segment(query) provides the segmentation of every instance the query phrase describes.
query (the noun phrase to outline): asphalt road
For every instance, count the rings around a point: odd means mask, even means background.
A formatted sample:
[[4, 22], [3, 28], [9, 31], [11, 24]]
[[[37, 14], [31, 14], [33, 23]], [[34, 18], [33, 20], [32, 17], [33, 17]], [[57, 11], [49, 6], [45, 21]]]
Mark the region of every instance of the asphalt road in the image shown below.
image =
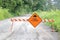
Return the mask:
[[[58, 33], [56, 32], [51, 32], [51, 28], [42, 22], [35, 28], [27, 21], [15, 22], [13, 24], [13, 28], [14, 29], [10, 30], [12, 22], [11, 23], [10, 19], [5, 19], [7, 20], [0, 21], [0, 40], [58, 40]], [[18, 19], [19, 18], [23, 19], [21, 18], [27, 19], [32, 15], [24, 15], [26, 16], [18, 17], [13, 17]]]

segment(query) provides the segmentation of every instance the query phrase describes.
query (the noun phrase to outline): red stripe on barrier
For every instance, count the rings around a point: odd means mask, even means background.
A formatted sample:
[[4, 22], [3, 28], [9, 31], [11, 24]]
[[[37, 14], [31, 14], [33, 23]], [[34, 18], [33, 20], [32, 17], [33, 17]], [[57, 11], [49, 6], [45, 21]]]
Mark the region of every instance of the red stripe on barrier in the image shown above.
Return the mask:
[[10, 20], [13, 22], [13, 19]]
[[46, 19], [44, 19], [44, 22], [46, 22]]
[[25, 19], [22, 20], [25, 21]]
[[12, 19], [15, 21], [17, 21], [17, 19]]
[[17, 19], [20, 21], [21, 21], [21, 19]]
[[27, 21], [29, 20], [28, 18]]
[[53, 18], [52, 21], [53, 22], [54, 22]]
[[51, 22], [51, 19], [48, 19], [48, 22]]

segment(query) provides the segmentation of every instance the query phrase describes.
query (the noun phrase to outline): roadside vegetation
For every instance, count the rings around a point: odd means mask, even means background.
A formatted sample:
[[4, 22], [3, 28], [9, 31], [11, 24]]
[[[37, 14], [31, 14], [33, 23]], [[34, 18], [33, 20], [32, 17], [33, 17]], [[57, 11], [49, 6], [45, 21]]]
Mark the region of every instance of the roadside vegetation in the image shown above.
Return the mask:
[[53, 26], [56, 31], [60, 31], [60, 10], [54, 10], [56, 11], [53, 10], [49, 11], [37, 11], [38, 15], [39, 14], [42, 19], [53, 19], [55, 21], [51, 23], [52, 22], [46, 22], [46, 24], [52, 27]]
[[0, 20], [3, 20], [9, 18], [14, 16], [12, 15], [8, 12], [8, 9], [4, 9], [0, 8]]

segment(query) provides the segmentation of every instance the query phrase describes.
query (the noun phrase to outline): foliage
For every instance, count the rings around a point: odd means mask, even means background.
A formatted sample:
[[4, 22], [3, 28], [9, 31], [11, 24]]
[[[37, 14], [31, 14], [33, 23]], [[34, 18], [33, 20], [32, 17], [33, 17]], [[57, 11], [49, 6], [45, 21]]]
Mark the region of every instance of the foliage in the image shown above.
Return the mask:
[[52, 26], [53, 23], [54, 28], [56, 31], [60, 31], [60, 18], [59, 20], [60, 16], [60, 10], [57, 10], [53, 11], [55, 10], [47, 11], [39, 11], [38, 9], [37, 13], [39, 14], [42, 19], [53, 19], [55, 21], [52, 23], [46, 22], [47, 24], [48, 25]]
[[44, 10], [46, 2], [45, 0], [0, 0], [0, 5], [1, 7], [9, 9], [9, 11], [15, 13], [15, 15], [17, 11], [20, 12], [22, 11], [20, 10], [26, 10], [27, 12], [34, 11], [39, 10], [37, 9]]
[[4, 9], [0, 8], [0, 20], [2, 20], [8, 18], [13, 17], [8, 11], [8, 9]]

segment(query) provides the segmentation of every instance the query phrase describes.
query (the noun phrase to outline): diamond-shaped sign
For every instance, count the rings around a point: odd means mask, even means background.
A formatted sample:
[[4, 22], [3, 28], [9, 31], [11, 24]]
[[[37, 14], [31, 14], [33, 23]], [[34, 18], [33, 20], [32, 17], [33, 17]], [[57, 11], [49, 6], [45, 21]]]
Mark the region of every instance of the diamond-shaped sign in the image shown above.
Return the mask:
[[28, 20], [34, 27], [35, 29], [37, 25], [42, 22], [42, 20], [35, 12]]

